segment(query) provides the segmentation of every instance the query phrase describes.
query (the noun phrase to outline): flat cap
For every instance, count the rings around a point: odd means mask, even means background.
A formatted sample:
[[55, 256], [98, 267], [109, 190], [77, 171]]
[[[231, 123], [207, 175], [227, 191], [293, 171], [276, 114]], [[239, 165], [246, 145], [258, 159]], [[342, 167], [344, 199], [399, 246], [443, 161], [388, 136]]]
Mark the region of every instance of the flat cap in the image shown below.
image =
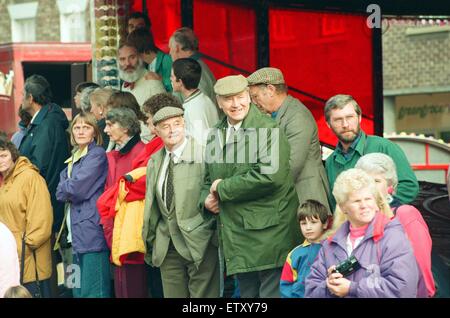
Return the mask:
[[258, 70], [251, 74], [247, 79], [249, 85], [266, 84], [270, 84], [274, 85], [279, 84], [283, 84], [285, 83], [283, 74], [282, 73], [279, 69], [271, 67], [266, 67]]
[[181, 116], [183, 116], [184, 112], [183, 109], [182, 109], [178, 107], [166, 106], [157, 111], [153, 117], [153, 124], [155, 125], [160, 122], [170, 118]]
[[223, 96], [230, 96], [235, 95], [242, 92], [248, 87], [248, 83], [246, 78], [242, 75], [234, 75], [232, 76], [227, 76], [222, 78], [218, 80], [214, 86], [214, 91], [216, 95]]

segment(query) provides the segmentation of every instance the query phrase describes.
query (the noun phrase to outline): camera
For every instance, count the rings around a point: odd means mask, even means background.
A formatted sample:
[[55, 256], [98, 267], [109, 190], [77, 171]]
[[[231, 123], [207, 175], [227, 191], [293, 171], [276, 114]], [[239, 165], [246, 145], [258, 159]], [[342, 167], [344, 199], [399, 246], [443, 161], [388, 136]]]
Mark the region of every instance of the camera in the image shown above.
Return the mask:
[[355, 256], [351, 256], [351, 257], [338, 264], [333, 272], [334, 273], [339, 273], [343, 275], [344, 277], [348, 276], [357, 270], [361, 267], [358, 261]]

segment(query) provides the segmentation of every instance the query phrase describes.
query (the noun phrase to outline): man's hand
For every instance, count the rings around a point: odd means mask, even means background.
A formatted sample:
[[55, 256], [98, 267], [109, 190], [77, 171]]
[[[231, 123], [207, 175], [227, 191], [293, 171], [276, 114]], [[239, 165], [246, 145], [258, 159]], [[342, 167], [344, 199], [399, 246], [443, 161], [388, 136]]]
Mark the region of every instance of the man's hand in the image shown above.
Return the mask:
[[217, 194], [217, 188], [218, 184], [223, 180], [221, 179], [216, 179], [212, 184], [210, 188], [210, 194]]
[[162, 80], [162, 77], [158, 74], [154, 72], [149, 71], [145, 76], [145, 79], [148, 80]]
[[351, 281], [343, 277], [342, 274], [338, 273], [332, 273], [336, 266], [332, 265], [328, 270], [328, 276], [326, 280], [326, 284], [328, 289], [329, 289], [330, 293], [339, 297], [345, 297], [349, 293]]
[[216, 195], [214, 195], [210, 193], [206, 198], [204, 204], [205, 208], [214, 213], [214, 214], [218, 214], [219, 212], [219, 201]]

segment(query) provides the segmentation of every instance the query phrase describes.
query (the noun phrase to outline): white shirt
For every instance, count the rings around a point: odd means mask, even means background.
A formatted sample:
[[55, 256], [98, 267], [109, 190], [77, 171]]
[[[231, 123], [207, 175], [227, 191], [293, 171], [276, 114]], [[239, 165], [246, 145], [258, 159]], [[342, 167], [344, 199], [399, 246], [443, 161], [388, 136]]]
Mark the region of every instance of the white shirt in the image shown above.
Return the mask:
[[198, 90], [190, 96], [186, 98], [183, 104], [184, 111], [184, 117], [186, 124], [186, 133], [194, 138], [198, 144], [205, 146], [206, 144], [209, 131], [219, 120], [217, 109], [215, 105], [210, 98], [199, 90]]
[[34, 115], [31, 120], [30, 123], [33, 123], [35, 119], [40, 111], [40, 108]]
[[240, 128], [242, 124], [242, 121], [234, 125], [233, 125], [227, 120], [228, 126], [227, 130], [226, 141], [227, 143], [230, 136], [233, 131], [233, 127], [235, 131], [238, 131]]
[[360, 238], [355, 239], [355, 243], [353, 247], [352, 244], [350, 237], [350, 234], [348, 234], [346, 243], [346, 247], [348, 256], [350, 256], [354, 249], [360, 244], [364, 237], [365, 236], [358, 237]]
[[152, 72], [156, 72], [156, 57], [155, 57], [152, 62], [148, 65], [148, 70]]
[[[186, 137], [181, 145], [171, 152], [166, 148], [165, 147], [166, 154], [163, 162], [161, 166], [161, 171], [159, 176], [158, 185], [158, 190], [161, 196], [162, 196], [164, 182], [167, 176], [167, 171], [169, 163], [170, 157], [168, 156], [172, 153], [174, 163], [177, 164], [180, 160], [182, 154], [187, 143]], [[163, 196], [164, 203], [166, 203], [164, 198]], [[167, 186], [167, 184], [164, 185]], [[166, 193], [166, 191], [163, 192]]]

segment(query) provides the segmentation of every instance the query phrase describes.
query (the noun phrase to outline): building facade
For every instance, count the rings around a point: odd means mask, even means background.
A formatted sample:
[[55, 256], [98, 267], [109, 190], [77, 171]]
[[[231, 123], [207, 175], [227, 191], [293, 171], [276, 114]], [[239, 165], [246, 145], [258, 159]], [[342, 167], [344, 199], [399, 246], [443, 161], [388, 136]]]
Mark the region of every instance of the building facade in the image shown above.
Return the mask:
[[397, 20], [391, 19], [385, 19], [383, 25], [382, 45], [383, 49], [384, 129], [386, 133], [399, 132], [422, 134], [450, 142], [450, 25], [446, 19], [431, 19]]
[[78, 42], [90, 42], [91, 33], [90, 28], [89, 0], [0, 0], [0, 43], [19, 42], [61, 42], [65, 43]]

